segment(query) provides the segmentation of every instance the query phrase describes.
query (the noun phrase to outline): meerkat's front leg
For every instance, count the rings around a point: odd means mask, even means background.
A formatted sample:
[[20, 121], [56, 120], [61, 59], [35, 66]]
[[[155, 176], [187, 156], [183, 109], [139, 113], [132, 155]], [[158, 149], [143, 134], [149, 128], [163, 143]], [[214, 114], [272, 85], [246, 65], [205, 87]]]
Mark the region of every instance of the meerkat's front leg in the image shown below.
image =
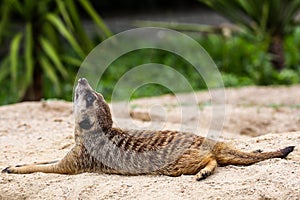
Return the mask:
[[1, 171], [4, 173], [8, 173], [23, 174], [27, 174], [36, 172], [53, 173], [64, 173], [60, 166], [58, 161], [53, 161], [49, 162], [44, 162], [29, 164], [19, 165], [8, 167]]
[[81, 172], [83, 170], [79, 167], [81, 166], [79, 160], [78, 160], [80, 152], [79, 148], [75, 147], [60, 161], [43, 162], [21, 165], [11, 166], [6, 168], [1, 171], [4, 173], [27, 174], [37, 172], [49, 173], [68, 174], [76, 174]]

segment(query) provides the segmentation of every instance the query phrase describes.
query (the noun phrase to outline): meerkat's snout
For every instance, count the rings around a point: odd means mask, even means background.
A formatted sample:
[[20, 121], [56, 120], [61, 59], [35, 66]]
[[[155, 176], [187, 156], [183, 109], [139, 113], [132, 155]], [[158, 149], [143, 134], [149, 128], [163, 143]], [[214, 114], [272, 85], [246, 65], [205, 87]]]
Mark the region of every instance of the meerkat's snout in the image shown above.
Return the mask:
[[96, 118], [92, 113], [94, 109], [92, 108], [94, 103], [96, 99], [96, 97], [93, 90], [86, 79], [84, 78], [80, 78], [77, 85], [75, 90], [74, 107], [74, 111], [76, 124], [78, 124], [81, 128], [86, 130], [91, 129], [96, 120]]
[[79, 97], [82, 93], [82, 91], [84, 87], [84, 86], [88, 84], [87, 80], [84, 78], [80, 78], [78, 81], [77, 85], [75, 89], [75, 94], [74, 103], [77, 102], [78, 102], [79, 98]]
[[87, 94], [89, 93], [93, 93], [93, 90], [86, 79], [84, 78], [80, 78], [78, 81], [75, 91], [74, 102], [75, 103], [79, 104], [78, 103], [78, 102], [83, 101], [88, 98]]
[[77, 93], [81, 94], [85, 92], [83, 91], [86, 90], [92, 91], [93, 90], [86, 79], [84, 78], [80, 78], [78, 81], [78, 83], [76, 87], [76, 95]]
[[85, 85], [89, 84], [88, 83], [86, 79], [85, 78], [81, 78], [78, 80], [78, 84]]

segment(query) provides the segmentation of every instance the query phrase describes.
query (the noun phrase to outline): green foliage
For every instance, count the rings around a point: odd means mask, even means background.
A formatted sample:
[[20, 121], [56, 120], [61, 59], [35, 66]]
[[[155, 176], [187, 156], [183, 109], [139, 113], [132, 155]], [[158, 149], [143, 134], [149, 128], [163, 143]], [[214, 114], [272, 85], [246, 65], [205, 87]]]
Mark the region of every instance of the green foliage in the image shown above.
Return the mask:
[[[236, 35], [232, 37], [225, 37], [221, 35], [213, 35], [213, 34], [197, 37], [195, 38], [210, 55], [215, 62], [221, 73], [225, 87], [237, 87], [251, 85], [295, 84], [300, 82], [300, 56], [296, 53], [300, 51], [300, 28], [299, 28], [286, 38], [285, 42], [286, 56], [288, 63], [285, 69], [279, 72], [272, 67], [270, 55], [266, 52], [267, 48], [267, 42], [263, 43], [258, 41], [254, 42], [244, 35]], [[98, 87], [98, 91], [101, 91], [107, 99], [110, 99], [115, 85], [120, 78], [129, 70], [136, 66], [147, 63], [160, 63], [172, 67], [185, 77], [195, 91], [207, 88], [200, 74], [183, 58], [166, 51], [151, 49], [144, 49], [131, 52], [122, 56], [112, 63], [105, 72]], [[154, 84], [140, 87], [132, 94], [132, 98], [161, 95], [167, 93], [173, 93], [164, 87]], [[127, 92], [134, 92], [132, 91], [124, 91]]]
[[300, 0], [288, 0], [290, 1], [282, 0], [199, 0], [212, 8], [230, 20], [251, 33], [256, 33], [254, 34], [263, 36], [268, 35], [272, 35], [281, 34], [279, 35], [289, 34], [294, 26], [294, 21], [293, 19], [300, 7]]
[[[78, 0], [52, 1], [48, 0], [40, 1], [29, 0], [19, 1], [3, 0], [0, 4], [0, 42], [1, 46], [0, 53], [0, 82], [1, 86], [0, 95], [0, 104], [12, 103], [20, 100], [33, 83], [36, 72], [43, 74], [43, 93], [45, 98], [60, 98], [71, 100], [72, 96], [73, 83], [78, 67], [87, 54], [95, 45], [85, 31], [78, 10], [79, 4], [99, 28], [100, 40], [112, 35], [100, 18], [87, 0]], [[221, 72], [225, 86], [233, 86], [283, 84], [294, 84], [300, 82], [300, 28], [293, 28], [291, 21], [279, 17], [286, 13], [290, 13], [286, 17], [290, 16], [294, 11], [294, 7], [289, 7], [292, 3], [297, 7], [297, 1], [291, 1], [282, 6], [280, 0], [268, 1], [259, 1], [260, 9], [256, 10], [257, 5], [251, 3], [255, 1], [222, 0], [220, 8], [230, 14], [233, 10], [223, 6], [229, 2], [240, 2], [245, 9], [232, 16], [244, 23], [246, 32], [228, 37], [212, 34], [194, 37], [211, 56]], [[142, 49], [125, 54], [111, 64], [102, 77], [97, 90], [102, 92], [106, 99], [110, 99], [115, 85], [120, 78], [129, 70], [137, 66], [148, 63], [159, 63], [172, 67], [185, 77], [194, 90], [207, 89], [206, 85], [201, 76], [185, 59], [166, 51], [151, 49]], [[288, 23], [278, 27], [285, 33], [284, 42], [286, 65], [285, 69], [278, 71], [272, 67], [272, 55], [268, 53], [270, 39], [265, 33], [279, 21], [288, 21]], [[159, 95], [172, 92], [168, 88], [155, 84], [142, 86], [134, 91], [123, 91], [132, 93], [132, 98]], [[280, 10], [273, 19], [271, 5]], [[253, 14], [253, 19], [245, 14], [251, 13], [264, 14], [264, 17], [258, 17]], [[271, 30], [277, 33], [276, 29]], [[214, 0], [210, 2], [218, 2]], [[250, 21], [254, 23], [246, 23]]]
[[277, 71], [272, 67], [271, 58], [267, 51], [267, 42], [262, 42], [250, 40], [242, 35], [235, 35], [237, 36], [227, 38], [219, 35], [210, 35], [201, 37], [197, 40], [209, 53], [221, 72], [225, 86], [261, 85], [282, 84], [295, 84], [300, 82], [299, 75], [300, 77], [300, 57], [298, 53], [300, 50], [300, 28], [296, 28], [284, 41], [285, 46], [285, 56], [287, 61], [286, 68], [281, 71]]
[[[0, 51], [0, 84], [6, 86], [5, 92], [6, 96], [2, 102], [6, 103], [20, 101], [32, 86], [37, 79], [38, 74], [43, 76], [44, 94], [46, 98], [48, 94], [52, 94], [58, 97], [63, 97], [65, 90], [61, 82], [66, 82], [71, 83], [74, 79], [74, 72], [85, 57], [95, 45], [91, 40], [85, 31], [82, 25], [77, 7], [81, 6], [88, 16], [90, 16], [100, 30], [100, 38], [106, 38], [112, 34], [87, 0], [67, 0], [63, 1], [59, 0], [54, 1], [48, 0], [39, 1], [31, 0], [3, 0], [0, 4], [0, 13], [1, 17], [0, 26], [0, 44], [3, 48]], [[51, 87], [44, 86], [47, 82]], [[72, 91], [67, 87], [68, 92]], [[6, 83], [11, 82], [11, 84]]]
[[260, 42], [254, 43], [248, 41], [247, 38], [241, 37], [236, 37], [226, 38], [219, 35], [208, 35], [210, 36], [200, 38], [199, 42], [208, 52], [216, 63], [220, 70], [223, 74], [224, 81], [226, 86], [243, 85], [247, 85], [252, 83], [261, 84], [268, 84], [264, 82], [270, 77], [267, 77], [272, 69], [270, 63], [270, 59], [268, 55], [265, 50], [266, 48], [266, 44]]
[[[267, 43], [258, 42], [254, 42], [243, 35], [237, 35], [233, 37], [226, 37], [219, 35], [208, 35], [195, 38], [210, 55], [220, 69], [225, 86], [236, 87], [250, 85], [262, 85], [285, 84], [295, 84], [300, 82], [300, 57], [296, 52], [300, 52], [300, 28], [294, 31], [291, 35], [286, 38], [285, 43], [286, 55], [288, 62], [287, 68], [279, 72], [273, 68], [269, 54], [266, 51], [267, 47]], [[183, 58], [166, 51], [151, 49], [144, 49], [131, 52], [122, 56], [112, 63], [103, 75], [97, 91], [101, 91], [106, 98], [110, 99], [115, 85], [120, 78], [128, 71], [134, 67], [147, 63], [158, 63], [167, 65], [172, 67], [185, 77], [192, 86], [194, 90], [199, 90], [207, 88], [200, 74], [187, 62]], [[167, 93], [173, 93], [166, 88], [155, 84], [146, 85], [134, 91], [124, 91], [127, 92], [133, 92], [132, 98], [161, 95]]]
[[260, 40], [258, 41], [268, 42], [268, 47], [267, 51], [271, 56], [273, 67], [279, 71], [283, 69], [286, 65], [285, 61], [283, 43], [284, 38], [292, 32], [295, 27], [295, 23], [294, 18], [300, 8], [300, 0], [288, 0], [290, 1], [282, 0], [198, 0], [203, 2], [239, 26], [245, 32], [252, 35], [254, 40]]
[[[173, 68], [179, 73], [184, 76], [194, 89], [206, 89], [206, 85], [203, 80], [201, 76], [191, 64], [187, 62], [184, 58], [179, 57], [179, 56], [167, 51], [155, 49], [139, 49], [126, 54], [120, 57], [111, 64], [107, 69], [103, 75], [97, 89], [99, 91], [109, 100], [111, 99], [111, 96], [114, 89], [115, 85], [122, 76], [131, 69], [137, 66], [148, 63], [156, 63], [163, 64], [169, 66]], [[145, 97], [150, 96], [156, 96], [168, 93], [173, 93], [169, 89], [163, 86], [156, 84], [149, 84], [139, 87], [134, 91], [124, 91], [127, 93], [132, 92], [131, 98]], [[172, 77], [165, 77], [169, 79], [167, 80], [172, 80]], [[143, 75], [148, 76], [148, 73]], [[170, 76], [167, 73], [166, 76]], [[136, 77], [139, 78], [144, 78], [142, 77]]]
[[299, 72], [300, 68], [300, 56], [299, 52], [300, 44], [300, 27], [297, 27], [291, 34], [286, 37], [284, 43], [285, 47], [285, 51], [286, 65], [291, 69], [295, 70]]

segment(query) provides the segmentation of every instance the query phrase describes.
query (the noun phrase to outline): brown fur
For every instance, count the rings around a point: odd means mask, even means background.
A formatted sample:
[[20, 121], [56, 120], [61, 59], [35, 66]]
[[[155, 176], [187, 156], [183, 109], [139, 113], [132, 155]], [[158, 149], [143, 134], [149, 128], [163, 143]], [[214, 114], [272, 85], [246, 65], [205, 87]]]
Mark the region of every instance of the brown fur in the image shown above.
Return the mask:
[[75, 145], [65, 157], [59, 161], [36, 163], [28, 165], [18, 165], [14, 167], [7, 167], [2, 172], [22, 174], [37, 172], [67, 174], [76, 174], [86, 172], [93, 172], [128, 175], [138, 175], [147, 174], [158, 175], [179, 176], [183, 174], [190, 174], [196, 175], [197, 180], [203, 179], [212, 174], [218, 165], [222, 166], [227, 165], [249, 165], [270, 158], [284, 158], [295, 148], [292, 146], [278, 151], [262, 153], [245, 153], [228, 146], [226, 143], [218, 142], [201, 137], [194, 134], [174, 131], [127, 130], [123, 130], [112, 127], [112, 120], [110, 110], [102, 95], [93, 91], [85, 79], [80, 79], [77, 87], [74, 102], [75, 126]]

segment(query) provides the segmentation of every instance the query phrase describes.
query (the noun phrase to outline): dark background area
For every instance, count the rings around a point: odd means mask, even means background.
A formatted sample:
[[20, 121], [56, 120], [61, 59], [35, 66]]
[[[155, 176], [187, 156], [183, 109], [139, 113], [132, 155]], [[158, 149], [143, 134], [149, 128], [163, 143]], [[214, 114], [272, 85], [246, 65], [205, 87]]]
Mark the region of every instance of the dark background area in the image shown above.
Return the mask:
[[138, 0], [109, 0], [99, 1], [93, 0], [95, 1], [91, 1], [94, 6], [100, 13], [103, 17], [107, 17], [111, 15], [112, 14], [135, 14], [139, 12], [145, 12], [149, 11], [156, 12], [160, 11], [164, 12], [168, 12], [177, 10], [197, 8], [207, 8], [206, 6], [200, 3], [196, 0], [176, 0], [172, 1], [166, 0], [146, 0], [142, 1]]
[[103, 18], [112, 31], [116, 33], [132, 28], [137, 28], [133, 24], [137, 21], [149, 21], [172, 22], [200, 24], [214, 25], [218, 25], [225, 22], [229, 21], [219, 15], [207, 6], [196, 0], [177, 0], [173, 1], [161, 0], [148, 0], [144, 1], [134, 0], [111, 0], [99, 1], [93, 0], [95, 1], [91, 1], [94, 7]]

